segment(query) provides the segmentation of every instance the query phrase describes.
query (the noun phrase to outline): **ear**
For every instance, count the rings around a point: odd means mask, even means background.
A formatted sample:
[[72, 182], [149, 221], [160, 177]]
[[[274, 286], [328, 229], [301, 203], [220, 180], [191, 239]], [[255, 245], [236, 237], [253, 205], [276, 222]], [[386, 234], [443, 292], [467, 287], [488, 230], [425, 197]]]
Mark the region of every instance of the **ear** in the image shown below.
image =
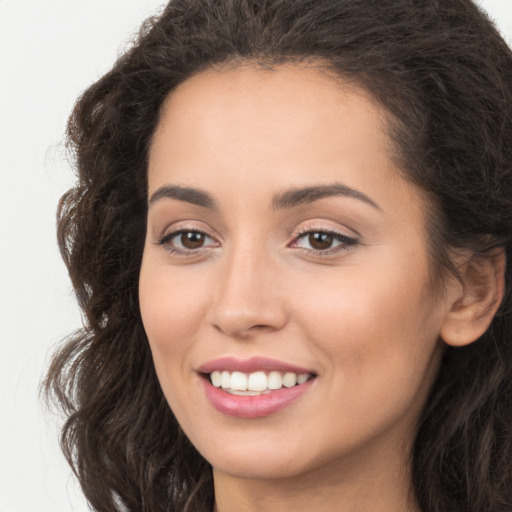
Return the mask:
[[460, 280], [455, 279], [449, 284], [446, 297], [448, 301], [448, 310], [441, 327], [440, 336], [448, 345], [457, 346], [467, 345], [475, 341], [487, 330], [503, 299], [505, 287], [505, 276], [506, 260], [504, 248], [497, 248], [493, 253], [485, 256], [472, 255], [458, 266]]

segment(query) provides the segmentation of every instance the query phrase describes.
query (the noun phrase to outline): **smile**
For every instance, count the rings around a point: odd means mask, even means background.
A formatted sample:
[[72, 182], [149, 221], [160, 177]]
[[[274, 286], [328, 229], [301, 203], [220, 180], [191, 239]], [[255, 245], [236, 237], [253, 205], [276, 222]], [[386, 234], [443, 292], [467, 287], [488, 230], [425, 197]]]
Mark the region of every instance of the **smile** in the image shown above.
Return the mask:
[[243, 360], [231, 357], [225, 357], [208, 362], [201, 366], [198, 371], [204, 392], [208, 401], [213, 408], [224, 415], [236, 418], [245, 419], [261, 418], [274, 414], [287, 408], [298, 401], [318, 381], [316, 372], [281, 361], [260, 357]]
[[267, 373], [264, 371], [258, 371], [247, 374], [239, 371], [230, 372], [225, 370], [223, 371], [214, 371], [209, 375], [212, 385], [217, 388], [221, 388], [225, 391], [232, 394], [243, 396], [257, 396], [262, 394], [266, 394], [284, 387], [289, 388], [303, 384], [313, 377], [308, 373], [282, 372], [274, 371]]

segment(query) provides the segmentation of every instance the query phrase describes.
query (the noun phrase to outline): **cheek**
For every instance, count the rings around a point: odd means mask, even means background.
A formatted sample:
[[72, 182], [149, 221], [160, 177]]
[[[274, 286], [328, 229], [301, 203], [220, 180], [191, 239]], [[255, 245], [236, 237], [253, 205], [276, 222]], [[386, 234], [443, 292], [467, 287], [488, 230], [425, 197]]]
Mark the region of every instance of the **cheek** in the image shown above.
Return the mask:
[[152, 354], [154, 366], [163, 392], [169, 405], [177, 417], [186, 418], [196, 414], [189, 405], [195, 401], [190, 395], [190, 379], [194, 377], [189, 368], [189, 356], [201, 324], [204, 320], [205, 303], [199, 279], [192, 278], [185, 272], [175, 271], [167, 265], [163, 264], [152, 254], [144, 254], [139, 281], [139, 296], [141, 316]]
[[328, 338], [336, 337], [348, 343], [355, 337], [365, 344], [372, 344], [374, 335], [394, 337], [399, 333], [417, 333], [419, 327], [430, 319], [435, 308], [429, 295], [428, 285], [423, 278], [424, 273], [409, 271], [407, 280], [403, 279], [401, 270], [388, 266], [385, 272], [372, 272], [365, 268], [361, 270], [349, 268], [337, 273], [327, 273], [322, 277], [315, 276], [307, 282], [302, 281], [301, 285], [307, 292], [291, 291], [290, 296], [296, 297], [294, 307], [297, 311], [296, 318], [305, 320], [307, 318], [312, 333], [325, 331], [330, 334]]
[[[429, 385], [437, 367], [437, 355], [439, 324], [439, 316], [431, 295], [425, 273], [413, 265], [408, 269], [388, 264], [386, 273], [366, 269], [365, 275], [358, 275], [357, 270], [348, 269], [338, 280], [330, 278], [324, 282], [317, 280], [307, 284], [308, 293], [303, 295], [295, 305], [300, 328], [306, 335], [324, 366], [325, 374], [332, 377], [331, 388], [347, 390], [346, 399], [356, 402], [374, 403], [376, 407], [394, 400], [397, 407], [404, 405], [419, 388], [423, 389], [423, 380]], [[403, 280], [404, 271], [410, 277]]]
[[191, 276], [189, 272], [175, 271], [154, 261], [155, 258], [145, 256], [142, 263], [139, 284], [139, 297], [141, 314], [144, 326], [151, 348], [157, 370], [161, 359], [168, 363], [179, 364], [201, 324], [204, 320], [207, 308], [205, 292], [199, 275]]

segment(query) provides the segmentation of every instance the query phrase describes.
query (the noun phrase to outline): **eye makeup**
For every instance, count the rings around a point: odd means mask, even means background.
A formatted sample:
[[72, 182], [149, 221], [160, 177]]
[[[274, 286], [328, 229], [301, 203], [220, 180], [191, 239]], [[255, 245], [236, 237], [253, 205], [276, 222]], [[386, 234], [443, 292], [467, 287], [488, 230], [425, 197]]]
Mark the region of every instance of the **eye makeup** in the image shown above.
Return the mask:
[[[343, 233], [330, 229], [324, 229], [315, 227], [305, 226], [297, 231], [292, 242], [286, 247], [295, 248], [306, 254], [318, 256], [329, 256], [345, 252], [354, 247], [358, 244], [358, 240]], [[196, 228], [191, 228], [181, 227], [164, 234], [158, 238], [156, 243], [171, 254], [184, 257], [191, 256], [195, 256], [212, 248], [220, 247], [220, 243], [204, 231]]]

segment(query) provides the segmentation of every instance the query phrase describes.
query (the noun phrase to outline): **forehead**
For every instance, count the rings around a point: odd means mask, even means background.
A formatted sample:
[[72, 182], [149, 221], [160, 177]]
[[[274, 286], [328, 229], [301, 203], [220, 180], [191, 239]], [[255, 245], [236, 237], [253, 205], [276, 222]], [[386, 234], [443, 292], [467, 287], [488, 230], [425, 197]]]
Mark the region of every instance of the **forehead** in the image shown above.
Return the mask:
[[[268, 226], [280, 219], [272, 211], [272, 205], [276, 198], [294, 189], [339, 184], [363, 194], [379, 207], [373, 209], [361, 201], [349, 200], [331, 207], [350, 218], [360, 218], [382, 233], [399, 233], [403, 239], [420, 237], [426, 243], [428, 203], [422, 191], [405, 179], [396, 164], [385, 112], [369, 94], [352, 84], [346, 84], [317, 69], [300, 66], [283, 66], [272, 71], [251, 67], [205, 72], [191, 78], [172, 91], [164, 104], [149, 156], [148, 177], [148, 193], [150, 198], [161, 188], [177, 186], [206, 192], [216, 205], [219, 218], [232, 227], [250, 226], [257, 228]], [[320, 212], [314, 204], [308, 214], [313, 216]]]
[[[270, 70], [246, 65], [233, 68], [203, 72], [187, 80], [170, 93], [162, 108], [160, 119], [150, 151], [149, 174], [150, 182], [157, 178], [160, 170], [183, 169], [190, 180], [194, 178], [194, 171], [207, 165], [218, 178], [224, 168], [236, 167], [239, 171], [256, 172], [264, 167], [284, 172], [288, 168], [294, 168], [296, 179], [300, 179], [300, 169], [308, 164], [315, 166], [320, 180], [322, 170], [338, 168], [345, 161], [351, 160], [363, 166], [375, 166], [374, 156], [392, 167], [393, 146], [387, 134], [387, 120], [385, 112], [367, 92], [316, 67], [288, 64]], [[201, 179], [207, 179], [203, 172]]]
[[[276, 127], [279, 131], [313, 127], [315, 121], [324, 124], [340, 115], [344, 117], [355, 115], [370, 128], [375, 127], [374, 135], [387, 145], [387, 113], [366, 90], [354, 83], [336, 76], [331, 72], [318, 66], [293, 64], [289, 63], [271, 69], [253, 66], [247, 64], [218, 69], [214, 68], [193, 76], [171, 91], [163, 105], [159, 125], [160, 130], [170, 119], [175, 125], [178, 121], [185, 129], [187, 121], [193, 122], [196, 128], [214, 128], [210, 131], [220, 134], [228, 122], [249, 124], [255, 122], [266, 130]], [[225, 125], [215, 124], [220, 113]]]

